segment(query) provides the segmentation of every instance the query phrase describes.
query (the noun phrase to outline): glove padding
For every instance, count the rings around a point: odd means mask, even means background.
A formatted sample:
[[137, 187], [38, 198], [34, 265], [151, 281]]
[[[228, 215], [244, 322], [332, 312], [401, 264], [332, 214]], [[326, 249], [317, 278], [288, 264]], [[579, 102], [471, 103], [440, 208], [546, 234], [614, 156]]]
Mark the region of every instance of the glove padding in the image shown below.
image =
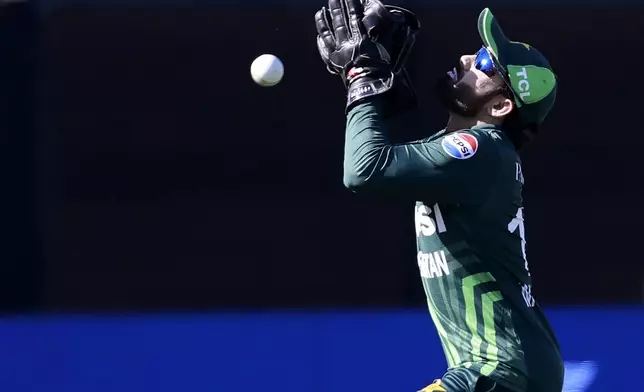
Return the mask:
[[420, 23], [415, 14], [408, 10], [401, 7], [385, 5], [379, 0], [363, 0], [364, 15], [362, 21], [369, 37], [384, 46], [390, 55], [392, 66], [392, 71], [396, 73], [405, 66], [409, 54], [415, 43], [415, 38], [420, 30]]
[[[414, 15], [409, 11], [396, 7], [388, 7], [376, 0], [367, 0], [363, 3], [359, 0], [329, 0], [329, 8], [324, 7], [314, 15], [318, 33], [317, 42], [319, 52], [330, 73], [340, 75], [348, 91], [347, 111], [356, 103], [365, 98], [376, 95], [382, 95], [385, 100], [385, 116], [390, 116], [402, 111], [416, 106], [417, 100], [406, 71], [403, 67], [420, 26]], [[390, 57], [393, 52], [395, 57]]]
[[385, 5], [380, 0], [363, 0], [364, 15], [362, 20], [369, 36], [385, 47], [390, 55], [392, 67], [392, 71], [395, 75], [395, 82], [392, 88], [383, 95], [383, 117], [390, 117], [418, 106], [418, 100], [410, 78], [405, 66], [409, 55], [415, 43], [416, 36], [420, 30], [420, 23], [415, 14], [404, 8], [395, 6]]

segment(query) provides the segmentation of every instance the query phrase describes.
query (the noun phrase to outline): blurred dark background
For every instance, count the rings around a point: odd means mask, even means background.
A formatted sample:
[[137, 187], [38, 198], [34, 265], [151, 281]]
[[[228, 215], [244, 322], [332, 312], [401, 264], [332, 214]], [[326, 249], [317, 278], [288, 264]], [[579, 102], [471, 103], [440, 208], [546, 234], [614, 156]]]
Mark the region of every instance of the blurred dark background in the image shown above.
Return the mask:
[[[151, 310], [280, 307], [421, 307], [425, 304], [415, 258], [412, 204], [354, 196], [342, 186], [343, 110], [344, 94], [341, 82], [326, 72], [316, 51], [313, 13], [324, 4], [294, 6], [203, 5], [190, 7], [154, 6], [97, 8], [79, 4], [28, 13], [24, 4], [0, 7], [0, 84], [3, 173], [0, 302], [3, 311]], [[524, 155], [528, 255], [538, 300], [547, 305], [630, 304], [643, 302], [644, 264], [637, 246], [642, 234], [644, 183], [640, 153], [644, 137], [639, 121], [644, 83], [639, 75], [643, 50], [644, 14], [643, 9], [533, 6], [512, 7], [489, 4], [510, 38], [528, 42], [545, 53], [560, 78], [558, 101], [534, 147]], [[439, 131], [447, 118], [431, 93], [434, 79], [453, 66], [461, 54], [475, 52], [480, 46], [475, 20], [483, 6], [439, 6], [400, 3], [417, 11], [423, 27], [409, 65], [422, 101], [422, 110], [399, 121], [395, 139], [409, 140]], [[250, 81], [249, 63], [261, 53], [272, 53], [284, 60], [286, 78], [275, 88], [262, 88]]]

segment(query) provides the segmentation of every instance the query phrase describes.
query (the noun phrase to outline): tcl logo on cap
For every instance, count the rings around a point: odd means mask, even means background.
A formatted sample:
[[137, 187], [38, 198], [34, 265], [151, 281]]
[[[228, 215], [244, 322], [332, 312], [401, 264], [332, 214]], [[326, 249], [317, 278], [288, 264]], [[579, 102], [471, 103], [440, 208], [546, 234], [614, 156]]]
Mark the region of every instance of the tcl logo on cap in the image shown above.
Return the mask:
[[478, 141], [474, 136], [466, 133], [455, 132], [444, 137], [441, 143], [442, 147], [447, 154], [452, 157], [458, 159], [468, 159], [475, 155], [478, 148]]

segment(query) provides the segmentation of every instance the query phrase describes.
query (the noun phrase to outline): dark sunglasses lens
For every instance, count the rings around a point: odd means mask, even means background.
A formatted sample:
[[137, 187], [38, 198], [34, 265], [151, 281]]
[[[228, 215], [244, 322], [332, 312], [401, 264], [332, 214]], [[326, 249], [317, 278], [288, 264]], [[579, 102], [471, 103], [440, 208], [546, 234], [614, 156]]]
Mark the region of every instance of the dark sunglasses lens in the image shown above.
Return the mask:
[[475, 67], [479, 70], [489, 75], [494, 74], [495, 70], [494, 64], [491, 58], [489, 52], [485, 48], [481, 48], [476, 56], [475, 63]]

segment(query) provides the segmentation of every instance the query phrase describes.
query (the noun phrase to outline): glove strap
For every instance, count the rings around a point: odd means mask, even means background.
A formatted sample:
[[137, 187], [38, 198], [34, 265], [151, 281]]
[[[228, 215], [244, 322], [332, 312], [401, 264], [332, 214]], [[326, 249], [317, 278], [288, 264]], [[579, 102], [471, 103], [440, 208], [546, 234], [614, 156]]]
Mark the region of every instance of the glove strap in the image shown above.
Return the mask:
[[394, 74], [391, 72], [388, 76], [379, 78], [372, 78], [367, 76], [358, 78], [351, 82], [348, 89], [346, 112], [347, 112], [355, 105], [359, 103], [366, 98], [382, 94], [392, 89], [394, 82]]

